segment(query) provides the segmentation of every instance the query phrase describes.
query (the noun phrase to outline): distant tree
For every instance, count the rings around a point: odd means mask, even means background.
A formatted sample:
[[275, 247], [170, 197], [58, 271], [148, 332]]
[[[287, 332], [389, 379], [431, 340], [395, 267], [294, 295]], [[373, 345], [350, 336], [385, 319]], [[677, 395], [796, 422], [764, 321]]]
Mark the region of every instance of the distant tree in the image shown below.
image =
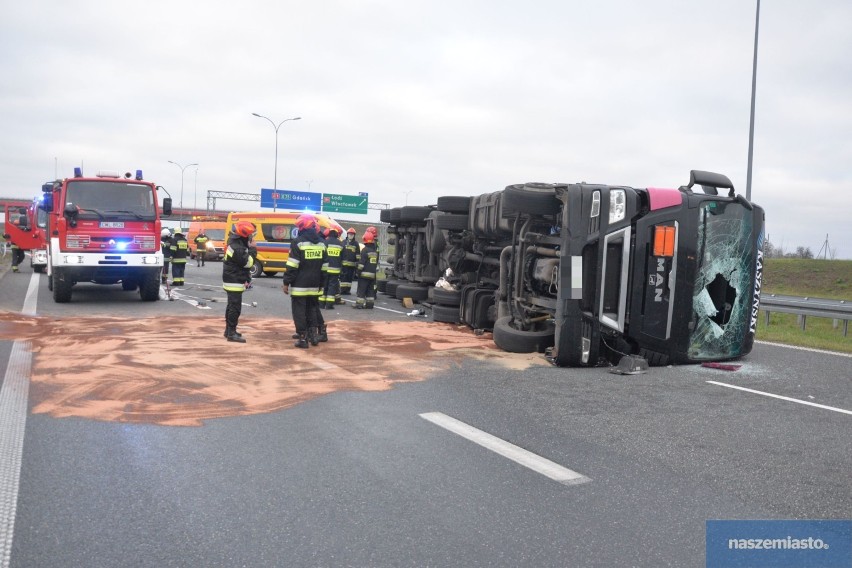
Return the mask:
[[794, 258], [809, 259], [813, 259], [814, 257], [813, 253], [809, 247], [797, 246], [795, 253], [789, 253], [787, 256]]

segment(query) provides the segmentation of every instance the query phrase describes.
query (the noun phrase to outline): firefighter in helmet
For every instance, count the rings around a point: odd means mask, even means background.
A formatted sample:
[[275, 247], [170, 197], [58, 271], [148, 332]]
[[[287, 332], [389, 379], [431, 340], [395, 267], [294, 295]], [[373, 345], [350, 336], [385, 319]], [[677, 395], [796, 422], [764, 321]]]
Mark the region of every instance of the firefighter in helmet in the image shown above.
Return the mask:
[[205, 229], [201, 228], [194, 240], [196, 247], [196, 252], [197, 268], [205, 265], [208, 238], [205, 233]]
[[169, 267], [171, 256], [171, 231], [167, 228], [163, 228], [161, 232], [161, 248], [163, 255], [163, 266], [161, 278], [162, 283], [164, 284], [168, 281]]
[[250, 278], [249, 272], [255, 260], [249, 250], [249, 241], [256, 229], [250, 221], [239, 221], [234, 224], [233, 231], [230, 235], [223, 260], [223, 287], [227, 295], [227, 305], [225, 313], [226, 328], [224, 334], [228, 341], [244, 343], [247, 342], [237, 330], [242, 306], [242, 295]]
[[189, 253], [189, 246], [181, 228], [177, 228], [172, 239], [170, 244], [172, 268], [172, 286], [184, 286], [185, 281], [184, 277], [187, 260]]
[[356, 238], [356, 230], [350, 227], [347, 231], [347, 235], [343, 244], [344, 246], [341, 257], [341, 262], [342, 266], [340, 278], [340, 290], [341, 295], [350, 295], [352, 283], [354, 279], [356, 269], [360, 253], [360, 246]]
[[357, 292], [357, 300], [353, 307], [357, 309], [373, 309], [376, 295], [376, 276], [378, 265], [378, 252], [374, 234], [368, 230], [362, 237], [362, 241], [364, 246], [360, 254], [360, 258], [356, 269], [358, 277]]
[[310, 214], [302, 214], [295, 220], [298, 231], [297, 238], [292, 241], [284, 275], [282, 289], [284, 293], [291, 296], [292, 314], [297, 336], [294, 346], [298, 348], [306, 348], [310, 345], [318, 345], [324, 334], [327, 341], [327, 333], [319, 309], [319, 298], [323, 293], [323, 277], [327, 267], [328, 258], [325, 245], [318, 232], [317, 218]]
[[341, 302], [340, 293], [340, 275], [342, 268], [342, 254], [344, 247], [343, 243], [338, 237], [338, 232], [337, 228], [332, 227], [324, 230], [326, 250], [328, 258], [328, 262], [324, 287], [323, 294], [320, 298], [320, 307], [326, 309], [334, 309], [335, 304]]

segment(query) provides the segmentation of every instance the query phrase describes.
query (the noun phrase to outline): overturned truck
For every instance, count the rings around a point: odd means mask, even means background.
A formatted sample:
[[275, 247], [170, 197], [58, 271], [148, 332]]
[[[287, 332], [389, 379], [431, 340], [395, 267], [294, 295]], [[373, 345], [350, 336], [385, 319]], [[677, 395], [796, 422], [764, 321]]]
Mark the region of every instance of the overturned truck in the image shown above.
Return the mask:
[[735, 193], [733, 185], [725, 175], [693, 170], [688, 184], [677, 189], [628, 187], [581, 183], [569, 184], [529, 183], [509, 186], [501, 191], [471, 197], [449, 196], [439, 198], [436, 206], [396, 208], [380, 212], [395, 246], [387, 279], [378, 289], [390, 295], [431, 304], [433, 319], [493, 331], [493, 339], [499, 348], [513, 352], [541, 352], [557, 366], [589, 366], [616, 361], [625, 354], [642, 356], [652, 365], [734, 359], [750, 352], [753, 345], [761, 285], [764, 210]]

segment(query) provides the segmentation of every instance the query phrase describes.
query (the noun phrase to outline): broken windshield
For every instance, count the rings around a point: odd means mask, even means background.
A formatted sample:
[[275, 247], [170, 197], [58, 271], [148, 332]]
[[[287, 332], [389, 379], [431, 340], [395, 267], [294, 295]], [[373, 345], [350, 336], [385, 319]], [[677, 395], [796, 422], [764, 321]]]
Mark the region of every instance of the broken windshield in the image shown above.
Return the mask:
[[688, 349], [689, 357], [695, 359], [712, 359], [736, 357], [741, 354], [749, 328], [755, 265], [755, 245], [753, 237], [753, 213], [737, 202], [706, 200], [698, 208], [697, 270], [694, 284], [693, 305], [693, 326]]

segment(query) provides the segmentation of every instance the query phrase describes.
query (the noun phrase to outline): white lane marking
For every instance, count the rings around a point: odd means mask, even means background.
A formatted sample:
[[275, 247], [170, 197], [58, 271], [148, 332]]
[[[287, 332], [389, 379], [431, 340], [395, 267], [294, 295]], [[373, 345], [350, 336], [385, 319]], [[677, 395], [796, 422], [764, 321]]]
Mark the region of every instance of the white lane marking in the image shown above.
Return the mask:
[[852, 411], [811, 402], [765, 392], [751, 389], [735, 385], [728, 384], [715, 381], [706, 381], [707, 383], [734, 389], [787, 401], [806, 405], [837, 412], [852, 415]]
[[581, 484], [592, 480], [583, 475], [494, 436], [440, 412], [419, 413], [420, 417], [484, 447], [558, 482], [568, 485]]
[[783, 347], [791, 349], [811, 352], [823, 354], [834, 355], [843, 357], [852, 358], [852, 354], [827, 350], [791, 345], [774, 342], [760, 340], [756, 340], [755, 343], [779, 347]]
[[23, 306], [22, 312], [23, 314], [32, 316], [36, 315], [36, 310], [38, 287], [40, 279], [40, 274], [34, 272], [31, 277]]
[[[32, 359], [30, 343], [26, 341], [14, 341], [0, 392], [0, 568], [8, 568], [10, 563], [20, 477], [24, 436], [28, 407], [28, 393]], [[33, 273], [27, 291], [22, 312], [26, 315], [36, 315], [39, 274]]]

